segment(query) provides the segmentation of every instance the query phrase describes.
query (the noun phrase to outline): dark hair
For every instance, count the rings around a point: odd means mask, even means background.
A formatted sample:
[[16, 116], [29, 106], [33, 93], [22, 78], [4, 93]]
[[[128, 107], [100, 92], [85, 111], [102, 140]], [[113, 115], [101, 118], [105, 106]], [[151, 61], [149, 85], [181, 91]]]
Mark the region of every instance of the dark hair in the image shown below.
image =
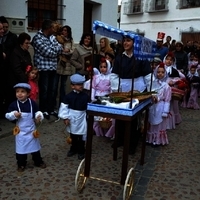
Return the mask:
[[105, 52], [105, 57], [107, 55], [113, 59], [115, 58], [115, 55], [111, 52], [107, 52], [109, 51]]
[[84, 44], [84, 39], [89, 36], [91, 39], [89, 46], [91, 46], [92, 48], [93, 44], [93, 38], [91, 33], [83, 33], [80, 41], [79, 44], [82, 45]]
[[199, 55], [194, 51], [193, 50], [190, 54], [190, 56], [195, 56], [193, 57], [199, 58]]
[[173, 38], [172, 43], [174, 43], [175, 45], [176, 41], [175, 38], [174, 40]]
[[[38, 68], [34, 66], [30, 66], [30, 65], [26, 67], [26, 73], [29, 79], [29, 75], [33, 70], [37, 70], [38, 72]], [[39, 77], [39, 73], [37, 73], [36, 76], [35, 81], [38, 81]]]
[[62, 27], [62, 32], [65, 27], [67, 30], [68, 37], [70, 40], [71, 43], [73, 40], [71, 27], [67, 25], [66, 25]]
[[166, 38], [168, 38], [172, 39], [172, 37], [168, 35]]
[[48, 19], [46, 20], [44, 20], [42, 24], [42, 31], [46, 30], [52, 27], [52, 25], [53, 21]]
[[22, 45], [23, 44], [25, 40], [29, 40], [30, 41], [31, 40], [31, 36], [28, 34], [24, 32], [22, 33], [18, 36], [18, 41], [19, 45]]
[[0, 16], [0, 22], [3, 23], [7, 23], [8, 25], [8, 23], [7, 19], [3, 16]]

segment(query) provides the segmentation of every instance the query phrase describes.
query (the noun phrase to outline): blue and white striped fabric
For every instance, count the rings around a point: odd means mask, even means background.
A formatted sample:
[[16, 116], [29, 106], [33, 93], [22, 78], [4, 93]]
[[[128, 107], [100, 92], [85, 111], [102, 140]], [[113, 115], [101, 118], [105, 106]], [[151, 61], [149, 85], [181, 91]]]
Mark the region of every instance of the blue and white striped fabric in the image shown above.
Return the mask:
[[124, 37], [128, 37], [132, 39], [134, 39], [133, 52], [136, 59], [147, 60], [145, 59], [151, 60], [154, 58], [156, 47], [156, 42], [149, 39], [141, 36], [136, 33], [132, 32], [127, 32], [104, 23], [100, 21], [95, 20], [93, 23], [93, 32], [94, 34], [98, 34], [111, 38], [118, 40], [122, 40]]

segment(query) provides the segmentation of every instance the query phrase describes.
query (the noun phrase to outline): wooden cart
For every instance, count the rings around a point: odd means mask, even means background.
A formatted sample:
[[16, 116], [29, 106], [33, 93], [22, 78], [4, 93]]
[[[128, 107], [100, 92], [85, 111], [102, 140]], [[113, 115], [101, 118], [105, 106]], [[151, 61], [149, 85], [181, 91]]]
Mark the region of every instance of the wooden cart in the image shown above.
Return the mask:
[[[76, 175], [75, 180], [75, 188], [78, 192], [82, 192], [88, 178], [124, 185], [123, 198], [124, 200], [128, 200], [130, 197], [134, 187], [134, 168], [132, 167], [127, 174], [128, 160], [129, 144], [131, 123], [133, 119], [134, 119], [144, 111], [146, 111], [144, 127], [144, 133], [142, 145], [141, 158], [140, 164], [143, 165], [144, 161], [145, 151], [145, 147], [147, 127], [148, 113], [148, 109], [151, 104], [151, 97], [139, 103], [136, 107], [127, 109], [116, 108], [100, 105], [89, 103], [87, 108], [88, 120], [87, 142], [86, 145], [86, 155], [79, 165]], [[93, 128], [94, 116], [99, 116], [121, 120], [125, 121], [126, 125], [126, 128], [124, 136], [124, 142], [123, 153], [121, 173], [121, 178], [120, 183], [102, 179], [98, 177], [94, 177], [90, 176], [90, 169], [92, 149]], [[128, 35], [130, 37], [134, 38], [135, 44], [134, 51], [134, 55], [140, 59], [150, 58], [154, 57], [152, 53], [143, 50], [142, 48], [148, 48], [144, 45], [148, 45], [152, 47], [156, 44], [149, 40], [137, 35], [137, 34], [125, 32], [103, 23], [96, 20], [93, 24], [93, 30], [94, 34], [98, 33], [105, 36], [119, 40], [122, 40], [123, 37]], [[115, 138], [113, 152], [113, 160], [117, 160], [117, 146], [116, 144], [117, 138]], [[154, 50], [150, 49], [148, 50], [152, 52]], [[136, 44], [140, 43], [140, 45]]]

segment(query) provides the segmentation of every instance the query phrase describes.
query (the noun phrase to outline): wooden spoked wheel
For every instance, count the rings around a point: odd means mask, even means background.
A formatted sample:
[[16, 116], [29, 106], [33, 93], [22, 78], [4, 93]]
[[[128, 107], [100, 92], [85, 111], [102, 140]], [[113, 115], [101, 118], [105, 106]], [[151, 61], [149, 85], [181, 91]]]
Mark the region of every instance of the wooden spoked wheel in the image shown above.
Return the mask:
[[77, 171], [75, 179], [75, 189], [80, 193], [83, 189], [87, 179], [88, 178], [84, 176], [84, 175], [85, 159], [83, 159], [80, 163], [78, 168]]
[[134, 172], [134, 168], [131, 168], [128, 173], [125, 181], [123, 195], [123, 200], [129, 200], [133, 190], [134, 186], [134, 174], [135, 176]]

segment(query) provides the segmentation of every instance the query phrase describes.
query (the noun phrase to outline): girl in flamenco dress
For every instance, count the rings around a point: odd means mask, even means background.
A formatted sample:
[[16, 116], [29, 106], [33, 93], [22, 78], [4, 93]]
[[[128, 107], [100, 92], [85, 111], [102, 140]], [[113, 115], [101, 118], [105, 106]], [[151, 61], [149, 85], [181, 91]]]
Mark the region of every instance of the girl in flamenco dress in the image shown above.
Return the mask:
[[166, 70], [164, 66], [164, 63], [160, 63], [156, 68], [154, 72], [155, 79], [152, 83], [152, 91], [158, 92], [157, 93], [154, 97], [155, 102], [149, 109], [149, 122], [150, 124], [149, 129], [147, 133], [147, 142], [152, 144], [153, 145], [165, 145], [169, 143], [168, 141], [167, 132], [167, 118], [169, 114], [170, 108], [171, 92], [171, 88], [166, 81], [166, 80], [168, 76]]
[[[168, 86], [174, 87], [175, 83], [179, 80], [181, 79], [179, 71], [176, 68], [175, 61], [175, 57], [173, 53], [171, 52], [169, 52], [164, 59], [164, 62], [166, 70], [168, 75], [168, 79], [165, 81], [170, 85]], [[175, 129], [175, 125], [181, 123], [182, 120], [181, 117], [179, 110], [179, 101], [177, 100], [172, 99], [170, 105], [170, 110], [169, 115], [167, 119], [167, 129]]]
[[198, 102], [198, 93], [200, 81], [200, 77], [198, 75], [197, 70], [197, 66], [193, 65], [189, 67], [189, 72], [187, 77], [190, 87], [190, 91], [189, 98], [187, 104], [187, 108], [195, 109], [196, 110], [200, 109]]
[[[99, 69], [100, 69], [100, 73], [96, 75], [93, 76], [92, 85], [92, 86], [91, 100], [94, 101], [97, 99], [94, 97], [99, 97], [107, 95], [111, 93], [110, 73], [110, 69], [111, 65], [109, 61], [104, 58], [101, 58]], [[114, 136], [115, 130], [115, 121], [114, 119], [110, 119], [112, 120], [112, 124], [110, 128], [106, 129], [101, 128], [101, 127], [98, 121], [101, 120], [99, 116], [95, 116], [95, 121], [93, 125], [93, 128], [97, 136], [105, 136], [111, 138]]]

